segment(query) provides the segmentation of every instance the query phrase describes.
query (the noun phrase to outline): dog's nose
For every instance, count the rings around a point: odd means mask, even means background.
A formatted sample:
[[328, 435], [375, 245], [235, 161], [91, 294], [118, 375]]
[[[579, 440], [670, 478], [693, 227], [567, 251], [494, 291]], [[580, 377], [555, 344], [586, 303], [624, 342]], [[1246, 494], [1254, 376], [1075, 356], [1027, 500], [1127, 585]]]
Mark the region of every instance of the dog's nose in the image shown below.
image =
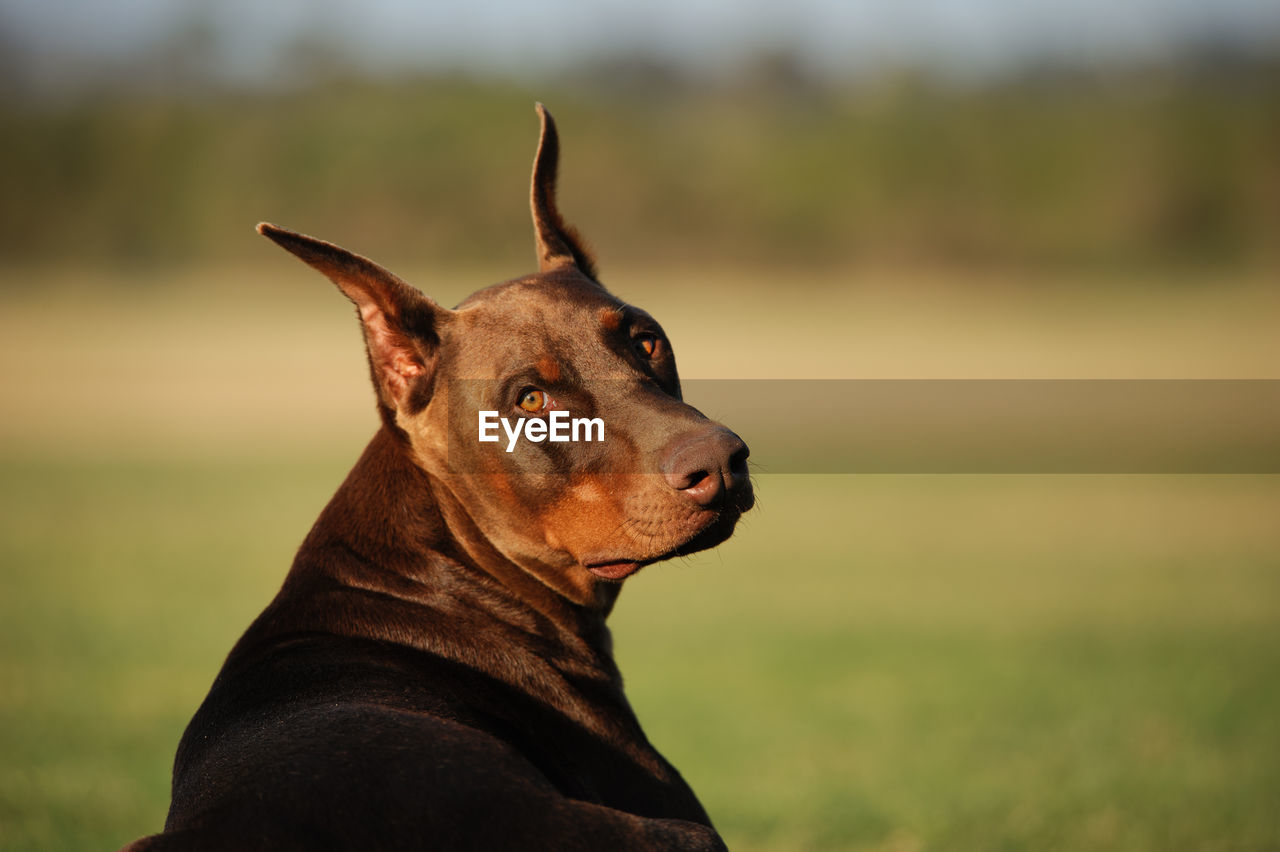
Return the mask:
[[676, 445], [666, 456], [661, 465], [661, 471], [671, 487], [686, 494], [701, 506], [708, 507], [720, 500], [725, 493], [740, 490], [750, 481], [746, 461], [749, 455], [749, 448], [735, 433], [721, 427], [697, 435]]

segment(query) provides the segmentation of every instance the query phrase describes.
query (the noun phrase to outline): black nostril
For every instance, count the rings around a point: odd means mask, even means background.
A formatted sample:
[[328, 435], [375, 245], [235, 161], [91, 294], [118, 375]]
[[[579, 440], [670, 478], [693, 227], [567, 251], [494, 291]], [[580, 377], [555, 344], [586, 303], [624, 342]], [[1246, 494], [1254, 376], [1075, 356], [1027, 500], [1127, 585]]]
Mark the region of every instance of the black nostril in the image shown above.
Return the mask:
[[697, 470], [687, 473], [683, 478], [683, 484], [679, 486], [680, 490], [690, 489], [694, 489], [710, 475], [709, 471], [705, 470]]
[[747, 475], [747, 462], [750, 452], [749, 448], [744, 444], [729, 457], [729, 473], [735, 477]]

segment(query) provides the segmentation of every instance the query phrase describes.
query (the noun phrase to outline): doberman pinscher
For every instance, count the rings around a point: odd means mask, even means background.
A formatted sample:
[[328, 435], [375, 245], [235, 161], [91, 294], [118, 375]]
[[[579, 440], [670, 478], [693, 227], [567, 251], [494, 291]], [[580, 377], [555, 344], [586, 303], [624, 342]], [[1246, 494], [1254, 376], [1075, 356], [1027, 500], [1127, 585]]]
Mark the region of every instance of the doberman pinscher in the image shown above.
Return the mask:
[[[723, 843], [690, 787], [649, 743], [625, 697], [605, 621], [624, 579], [650, 563], [717, 545], [753, 502], [743, 441], [683, 402], [671, 345], [652, 317], [607, 293], [576, 233], [562, 222], [554, 197], [559, 145], [553, 121], [539, 104], [542, 132], [533, 172], [532, 205], [540, 272], [482, 290], [449, 311], [365, 257], [265, 223], [257, 230], [330, 278], [359, 310], [382, 426], [303, 542], [280, 592], [234, 647], [178, 747], [166, 831], [128, 847], [135, 850], [503, 850], [722, 849]], [[530, 418], [550, 421], [557, 410], [602, 421], [603, 441], [479, 441], [479, 419], [488, 411], [526, 428]]]

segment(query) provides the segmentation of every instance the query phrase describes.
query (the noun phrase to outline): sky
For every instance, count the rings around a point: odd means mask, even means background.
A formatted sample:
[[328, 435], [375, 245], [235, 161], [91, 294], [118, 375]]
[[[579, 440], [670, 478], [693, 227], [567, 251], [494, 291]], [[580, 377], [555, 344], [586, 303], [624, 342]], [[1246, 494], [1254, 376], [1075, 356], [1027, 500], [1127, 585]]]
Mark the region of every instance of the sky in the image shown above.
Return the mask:
[[232, 77], [270, 74], [283, 46], [303, 37], [337, 43], [357, 64], [374, 70], [413, 67], [517, 72], [527, 68], [554, 69], [621, 54], [640, 54], [668, 59], [693, 68], [724, 66], [762, 49], [788, 48], [818, 70], [846, 71], [887, 64], [909, 64], [973, 70], [996, 69], [1032, 58], [1090, 61], [1111, 56], [1158, 56], [1173, 45], [1194, 41], [1280, 44], [1280, 0], [768, 0], [607, 0], [591, 3], [569, 0], [481, 0], [449, 4], [417, 0], [87, 0], [0, 0], [0, 29], [5, 43], [52, 72], [59, 63], [90, 69], [147, 52], [181, 29], [209, 34], [220, 72]]

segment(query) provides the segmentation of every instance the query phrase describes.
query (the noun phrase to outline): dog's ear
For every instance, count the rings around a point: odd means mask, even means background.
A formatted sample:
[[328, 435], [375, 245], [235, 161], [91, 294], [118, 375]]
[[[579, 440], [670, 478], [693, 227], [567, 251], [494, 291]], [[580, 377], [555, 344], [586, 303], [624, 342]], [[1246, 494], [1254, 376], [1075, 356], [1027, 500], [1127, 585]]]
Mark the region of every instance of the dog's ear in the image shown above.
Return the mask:
[[564, 222], [559, 213], [556, 202], [556, 186], [559, 152], [558, 136], [554, 120], [542, 104], [538, 103], [536, 108], [541, 120], [541, 133], [533, 169], [531, 203], [540, 269], [544, 272], [573, 265], [588, 278], [597, 279], [597, 272], [593, 258], [586, 250], [578, 233]]
[[394, 425], [396, 409], [414, 413], [427, 403], [440, 340], [439, 330], [452, 313], [373, 261], [332, 244], [266, 223], [259, 223], [257, 231], [328, 277], [356, 305], [361, 322], [374, 384], [384, 418]]

